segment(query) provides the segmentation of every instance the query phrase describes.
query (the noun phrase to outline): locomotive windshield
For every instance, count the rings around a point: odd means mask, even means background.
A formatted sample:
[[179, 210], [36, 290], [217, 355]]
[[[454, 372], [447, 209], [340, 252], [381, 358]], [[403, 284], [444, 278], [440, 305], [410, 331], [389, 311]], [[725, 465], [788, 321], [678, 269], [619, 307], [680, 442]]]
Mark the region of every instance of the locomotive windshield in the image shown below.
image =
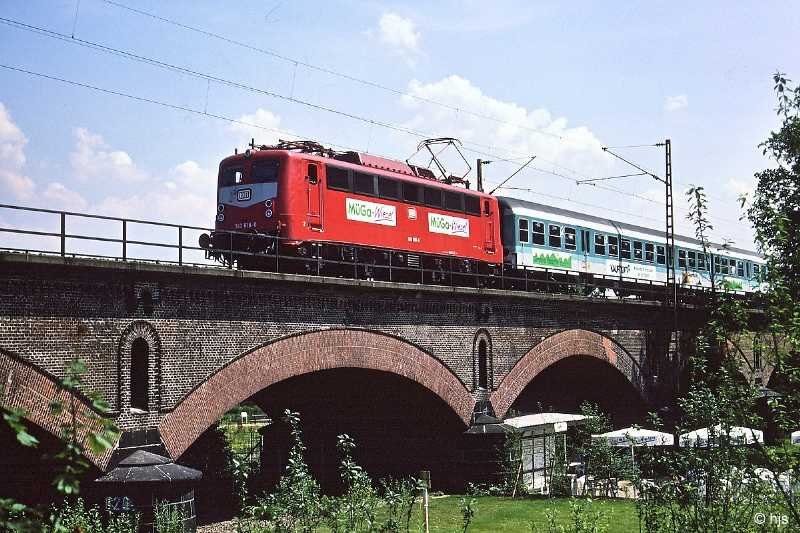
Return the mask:
[[253, 183], [274, 183], [278, 181], [278, 176], [279, 162], [275, 160], [259, 160], [253, 162], [251, 171], [250, 182]]
[[219, 179], [221, 187], [233, 186], [245, 183], [276, 183], [278, 180], [279, 162], [275, 160], [259, 160], [252, 163], [249, 175], [246, 173], [246, 169], [240, 165], [235, 165], [222, 168]]

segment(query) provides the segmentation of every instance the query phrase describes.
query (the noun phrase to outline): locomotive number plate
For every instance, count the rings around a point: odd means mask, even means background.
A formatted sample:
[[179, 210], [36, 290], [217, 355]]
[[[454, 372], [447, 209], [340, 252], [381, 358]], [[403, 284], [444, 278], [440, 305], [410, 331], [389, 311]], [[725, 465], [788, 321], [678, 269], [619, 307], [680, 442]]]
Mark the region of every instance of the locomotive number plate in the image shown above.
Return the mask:
[[237, 190], [237, 200], [240, 201], [249, 201], [251, 198], [252, 194], [252, 190], [248, 188], [247, 189], [243, 189]]

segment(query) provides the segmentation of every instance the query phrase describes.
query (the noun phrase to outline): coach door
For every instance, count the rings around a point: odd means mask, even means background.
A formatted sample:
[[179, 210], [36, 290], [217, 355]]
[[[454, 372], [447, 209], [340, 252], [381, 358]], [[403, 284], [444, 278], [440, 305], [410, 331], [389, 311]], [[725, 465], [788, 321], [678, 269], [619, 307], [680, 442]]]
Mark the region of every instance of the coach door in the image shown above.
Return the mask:
[[319, 173], [319, 165], [313, 162], [307, 162], [307, 168], [305, 177], [307, 197], [307, 210], [306, 221], [310, 229], [318, 231], [322, 231], [323, 227], [322, 212], [322, 191], [320, 186]]
[[495, 253], [495, 226], [493, 217], [492, 219], [491, 205], [489, 200], [483, 200], [483, 214], [486, 219], [486, 223], [484, 224], [485, 230], [484, 248], [487, 253]]

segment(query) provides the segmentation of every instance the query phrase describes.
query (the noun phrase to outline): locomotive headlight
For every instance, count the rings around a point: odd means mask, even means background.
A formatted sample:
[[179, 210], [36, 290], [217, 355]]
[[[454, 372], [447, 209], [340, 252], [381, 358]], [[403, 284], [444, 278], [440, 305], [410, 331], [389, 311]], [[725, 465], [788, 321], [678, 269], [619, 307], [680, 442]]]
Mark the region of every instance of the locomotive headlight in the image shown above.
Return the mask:
[[273, 213], [272, 209], [267, 209], [265, 212], [265, 217], [267, 218], [271, 218], [273, 214]]
[[224, 204], [220, 203], [217, 207], [218, 213], [223, 213], [225, 208]]
[[265, 207], [270, 208], [272, 208], [273, 204], [273, 200], [271, 199], [269, 199], [265, 201]]
[[223, 222], [225, 217], [224, 218], [224, 214], [220, 213], [216, 216], [217, 223], [218, 222]]

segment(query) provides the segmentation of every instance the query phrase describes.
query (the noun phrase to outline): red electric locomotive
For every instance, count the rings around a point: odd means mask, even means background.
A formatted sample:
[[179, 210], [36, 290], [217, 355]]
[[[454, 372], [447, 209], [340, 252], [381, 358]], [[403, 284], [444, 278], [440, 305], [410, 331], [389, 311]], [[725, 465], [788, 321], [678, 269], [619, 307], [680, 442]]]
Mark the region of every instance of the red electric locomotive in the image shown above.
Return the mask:
[[502, 265], [503, 253], [500, 238], [499, 207], [494, 196], [441, 182], [427, 169], [362, 153], [333, 151], [311, 142], [282, 142], [277, 145], [256, 147], [224, 159], [220, 164], [215, 232], [201, 236], [200, 243], [209, 256], [224, 262], [236, 262], [245, 268], [270, 268], [275, 262], [270, 256], [299, 258], [295, 262], [309, 272], [321, 269], [334, 275], [337, 265], [356, 263], [365, 267], [368, 278], [390, 267], [401, 267], [400, 271], [426, 270], [443, 277], [448, 272], [491, 274]]

